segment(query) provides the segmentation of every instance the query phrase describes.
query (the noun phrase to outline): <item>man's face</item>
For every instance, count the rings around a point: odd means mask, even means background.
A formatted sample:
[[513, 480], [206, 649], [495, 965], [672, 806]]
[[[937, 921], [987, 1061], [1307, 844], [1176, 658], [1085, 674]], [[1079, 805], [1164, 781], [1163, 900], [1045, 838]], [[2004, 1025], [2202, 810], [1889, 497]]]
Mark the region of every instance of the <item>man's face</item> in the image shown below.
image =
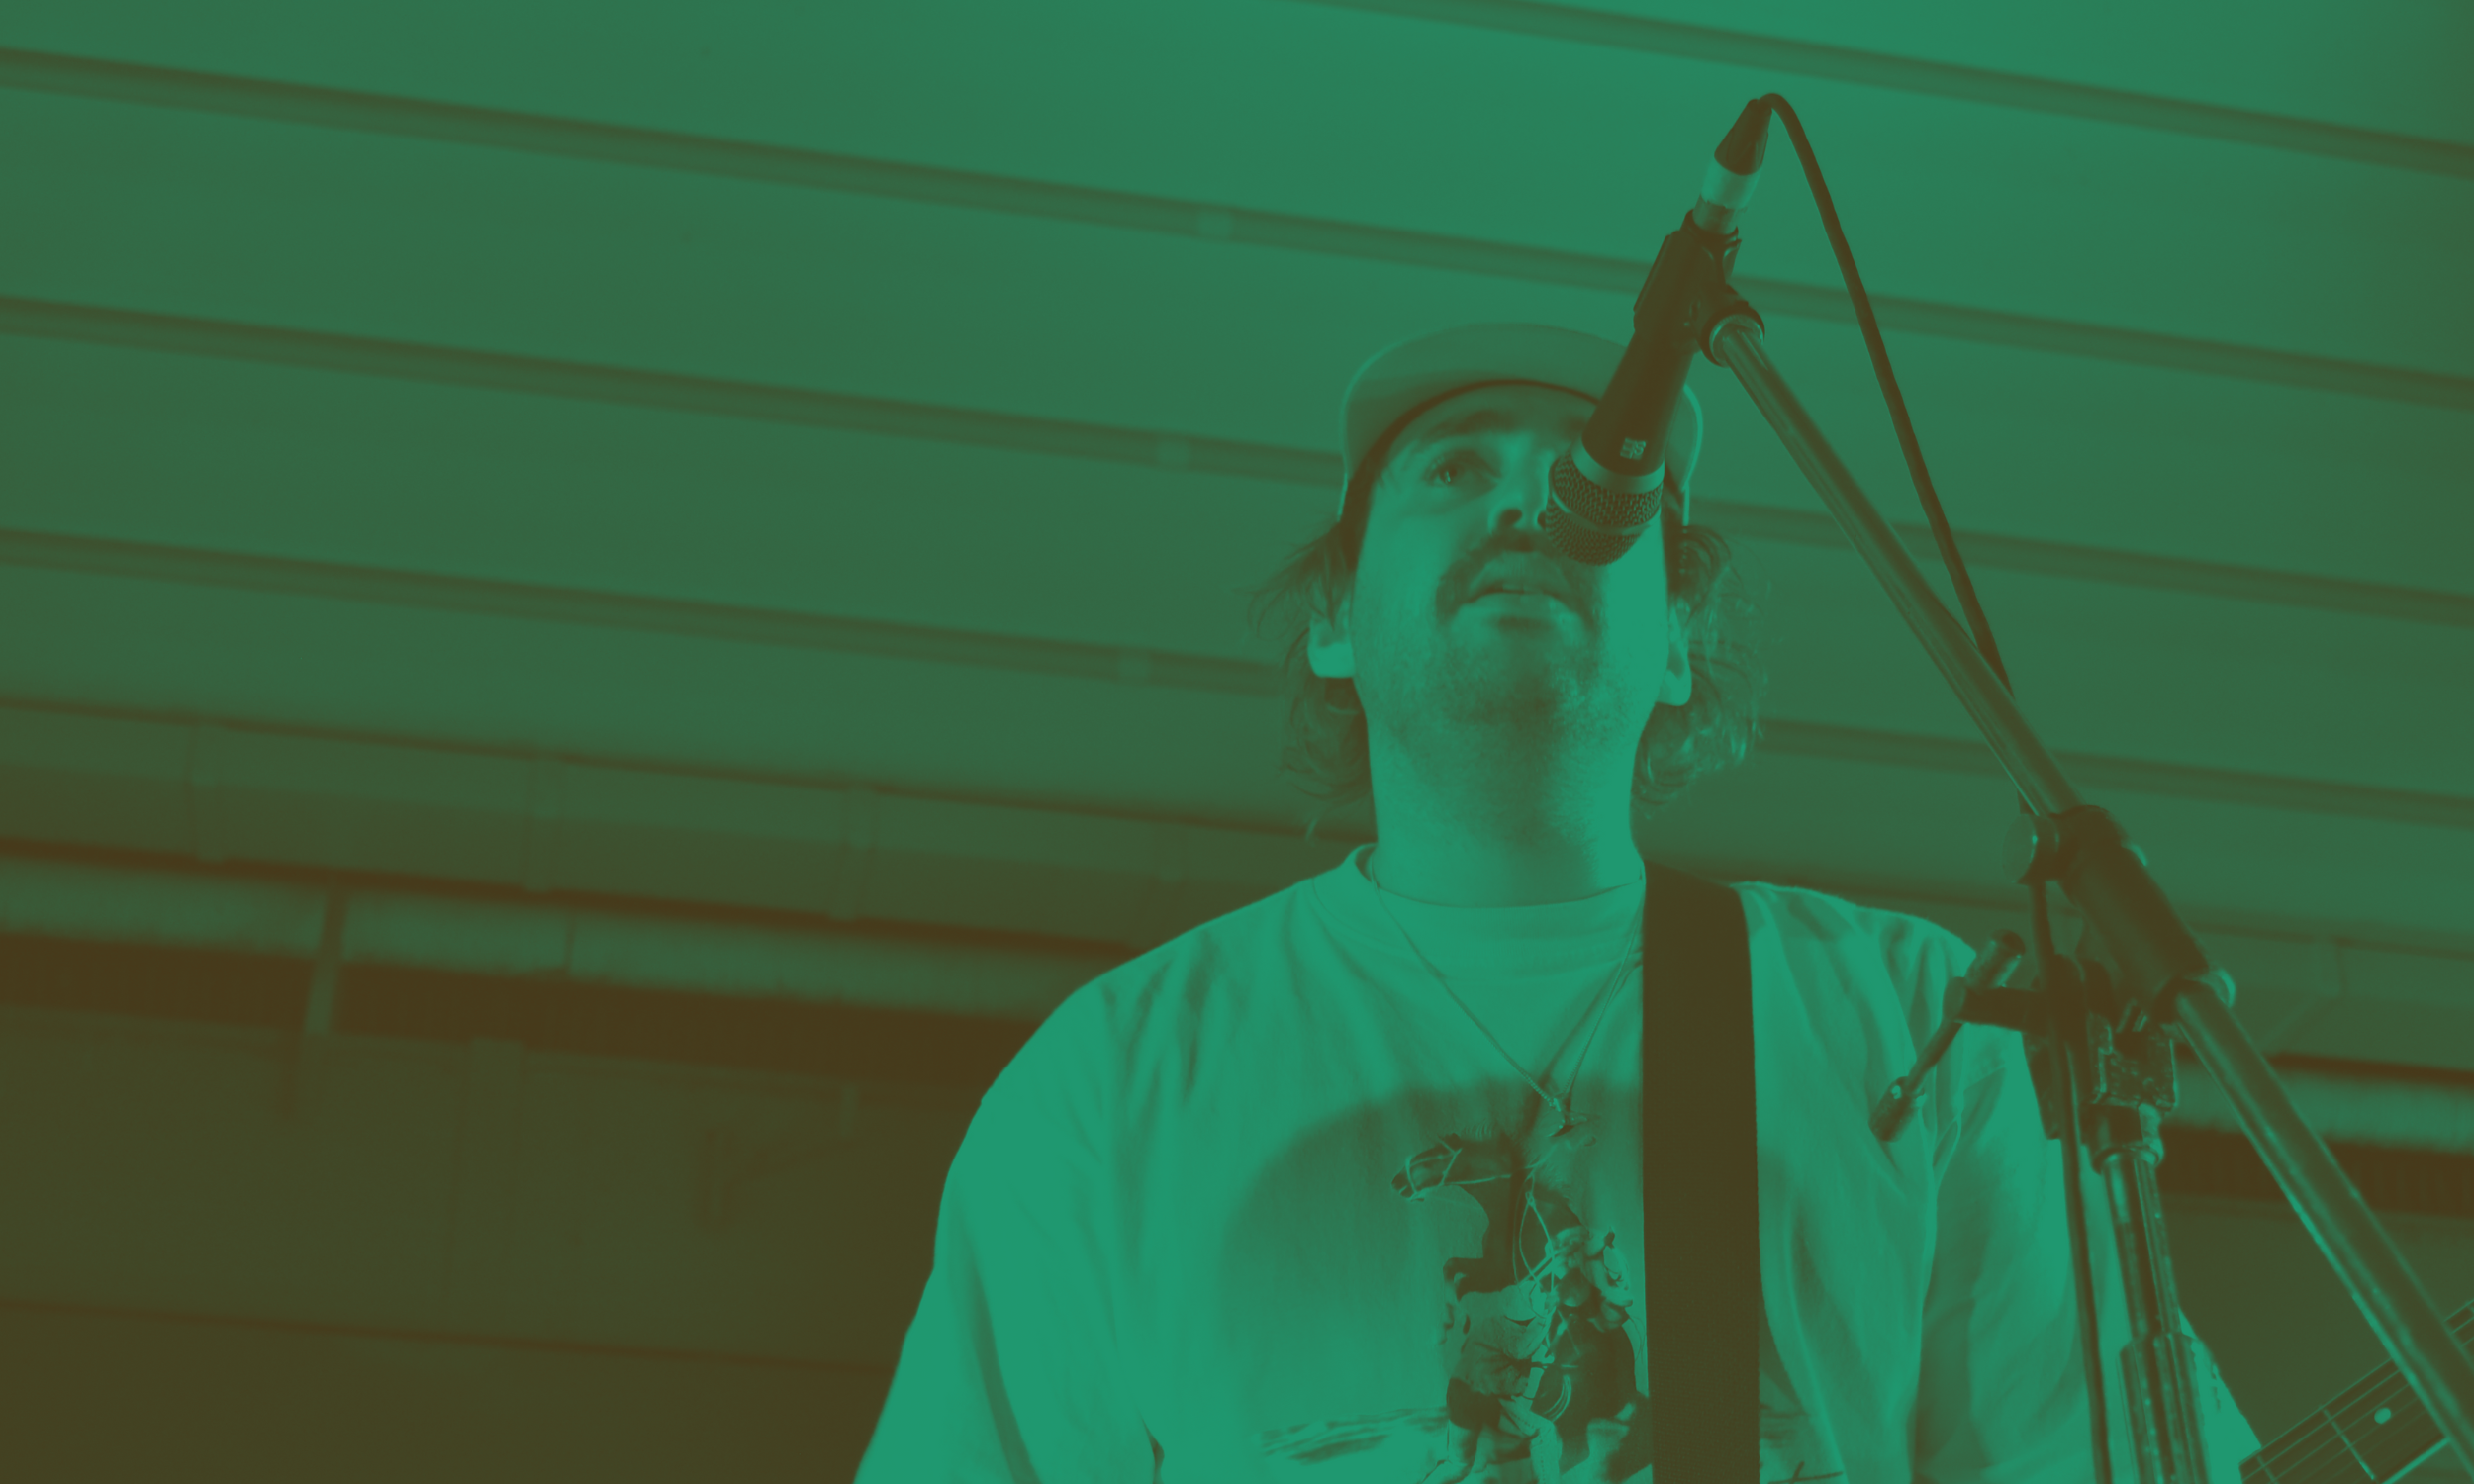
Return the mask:
[[[1354, 680], [1372, 725], [1409, 743], [1431, 725], [1446, 734], [1484, 731], [1497, 738], [1622, 749], [1627, 762], [1655, 703], [1682, 704], [1690, 696], [1689, 656], [1669, 617], [1661, 522], [1614, 563], [1591, 568], [1566, 558], [1542, 533], [1550, 466], [1574, 440], [1594, 405], [1575, 393], [1527, 384], [1473, 388], [1430, 407], [1400, 434], [1376, 485], [1353, 590], [1339, 599], [1333, 620], [1312, 619], [1307, 652], [1314, 674]], [[1506, 560], [1535, 569], [1556, 597], [1478, 597], [1490, 572]]]

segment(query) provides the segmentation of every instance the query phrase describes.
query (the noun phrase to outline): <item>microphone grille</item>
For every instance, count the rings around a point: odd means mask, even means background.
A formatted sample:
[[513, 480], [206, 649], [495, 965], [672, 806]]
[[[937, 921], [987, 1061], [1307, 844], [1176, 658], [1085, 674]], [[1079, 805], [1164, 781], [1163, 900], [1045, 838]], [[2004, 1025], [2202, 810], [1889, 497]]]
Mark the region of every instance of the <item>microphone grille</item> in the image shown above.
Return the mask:
[[1663, 498], [1663, 486], [1632, 494], [1607, 491], [1581, 474], [1568, 451], [1558, 457], [1550, 469], [1550, 500], [1540, 521], [1547, 536], [1571, 559], [1584, 565], [1601, 566], [1614, 562], [1630, 550], [1658, 515]]

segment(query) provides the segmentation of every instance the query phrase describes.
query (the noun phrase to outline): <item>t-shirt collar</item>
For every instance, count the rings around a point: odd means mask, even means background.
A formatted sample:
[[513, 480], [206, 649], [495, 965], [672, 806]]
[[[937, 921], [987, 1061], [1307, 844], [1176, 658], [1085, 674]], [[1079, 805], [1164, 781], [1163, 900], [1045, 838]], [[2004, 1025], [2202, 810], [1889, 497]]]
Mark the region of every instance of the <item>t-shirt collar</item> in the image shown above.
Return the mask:
[[1643, 866], [1628, 883], [1576, 900], [1526, 906], [1471, 907], [1432, 905], [1384, 892], [1380, 901], [1363, 860], [1373, 847], [1362, 845], [1311, 883], [1317, 903], [1335, 932], [1362, 947], [1398, 956], [1415, 968], [1419, 952], [1454, 983], [1532, 980], [1614, 964], [1617, 952], [1639, 953], [1637, 927], [1624, 945], [1617, 941], [1625, 928], [1638, 922], [1648, 876]]

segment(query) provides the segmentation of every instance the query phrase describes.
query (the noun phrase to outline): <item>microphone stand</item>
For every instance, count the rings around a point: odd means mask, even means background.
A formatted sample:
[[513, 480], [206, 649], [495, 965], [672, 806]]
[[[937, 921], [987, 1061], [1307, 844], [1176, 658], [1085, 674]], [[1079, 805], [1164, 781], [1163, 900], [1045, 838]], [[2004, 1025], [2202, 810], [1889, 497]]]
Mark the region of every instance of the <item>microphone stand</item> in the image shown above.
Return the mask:
[[[2474, 1461], [2474, 1369], [2420, 1282], [2231, 1011], [2234, 983], [2187, 929], [2146, 868], [2144, 856], [2107, 810], [2084, 800], [1783, 380], [1763, 347], [1761, 317], [1725, 279], [1732, 254], [1688, 254], [1698, 348], [1738, 377], [1977, 724], [2029, 808], [2010, 827], [2005, 865], [2022, 883], [2056, 882], [2106, 949], [2109, 962], [2055, 955], [2039, 915], [2039, 989], [1991, 989], [2024, 947], [2008, 932], [1993, 940], [1914, 1071], [1891, 1086], [1873, 1120], [1876, 1133], [1903, 1122], [1911, 1092], [1964, 1022], [2022, 1032], [2048, 1139], [2093, 1129], [2093, 1161], [2104, 1176], [2134, 1338], [2120, 1356], [2142, 1484], [2207, 1484], [2194, 1349], [2183, 1334], [2154, 1171], [2163, 1159], [2160, 1118], [2176, 1104], [2173, 1034], [2185, 1040], [2227, 1094], [2245, 1133], [2405, 1378], [2462, 1458]], [[2088, 1240], [2071, 1173], [2074, 1243]], [[2095, 1476], [2110, 1479], [2110, 1458], [2098, 1456]]]

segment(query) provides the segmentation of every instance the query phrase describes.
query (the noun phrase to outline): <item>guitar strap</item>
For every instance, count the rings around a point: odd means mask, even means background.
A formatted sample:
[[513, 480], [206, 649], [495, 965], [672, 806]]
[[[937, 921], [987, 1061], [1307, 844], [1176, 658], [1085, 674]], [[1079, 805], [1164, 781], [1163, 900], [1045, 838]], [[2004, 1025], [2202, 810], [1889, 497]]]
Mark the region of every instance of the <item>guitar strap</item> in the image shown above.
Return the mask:
[[1646, 1428], [1638, 1416], [1614, 1459], [1616, 1480], [1649, 1465], [1656, 1484], [1749, 1484], [1760, 1475], [1760, 1338], [1763, 1312], [1760, 1286], [1753, 1018], [1748, 930], [1742, 901], [1732, 887], [1647, 862], [1648, 878], [1643, 930], [1642, 1131], [1645, 1269], [1640, 1288], [1647, 1332], [1649, 1392]]

